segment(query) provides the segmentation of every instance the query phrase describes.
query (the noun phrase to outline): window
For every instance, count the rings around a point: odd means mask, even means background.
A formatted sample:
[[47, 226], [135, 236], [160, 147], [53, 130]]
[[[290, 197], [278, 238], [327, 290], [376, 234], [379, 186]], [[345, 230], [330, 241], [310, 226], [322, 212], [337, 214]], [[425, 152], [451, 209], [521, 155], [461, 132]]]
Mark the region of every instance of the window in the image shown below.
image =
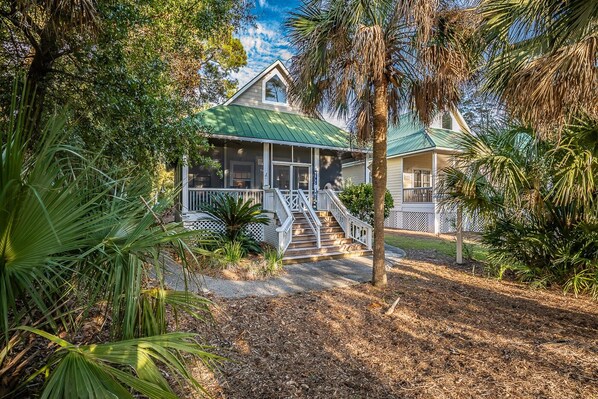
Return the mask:
[[442, 117], [442, 127], [443, 129], [452, 130], [452, 118], [450, 113], [449, 112], [445, 112]]
[[267, 81], [265, 85], [265, 89], [264, 100], [268, 102], [278, 103], [283, 104], [287, 104], [287, 95], [286, 86], [278, 75], [275, 75]]
[[414, 188], [431, 187], [431, 170], [414, 169], [413, 173], [414, 177]]
[[254, 188], [254, 164], [250, 162], [239, 162], [231, 161], [231, 188], [246, 189]]

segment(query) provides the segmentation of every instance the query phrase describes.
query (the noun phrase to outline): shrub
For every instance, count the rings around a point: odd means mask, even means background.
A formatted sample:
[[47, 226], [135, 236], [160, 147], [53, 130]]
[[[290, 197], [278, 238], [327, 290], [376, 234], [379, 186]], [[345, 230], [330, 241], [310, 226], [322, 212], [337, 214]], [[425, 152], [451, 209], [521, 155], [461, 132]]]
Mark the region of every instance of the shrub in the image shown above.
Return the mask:
[[222, 246], [222, 254], [224, 261], [228, 264], [236, 264], [245, 256], [244, 251], [241, 243], [237, 241], [227, 241]]
[[256, 253], [260, 252], [259, 243], [247, 233], [247, 229], [248, 225], [254, 223], [267, 225], [270, 219], [261, 208], [261, 204], [252, 204], [250, 200], [245, 201], [243, 198], [227, 194], [215, 196], [211, 204], [207, 203], [202, 206], [201, 210], [224, 224], [225, 230], [223, 238], [225, 242], [240, 242], [244, 255], [249, 252]]
[[[347, 208], [351, 214], [364, 221], [370, 224], [373, 224], [374, 214], [373, 187], [372, 184], [366, 183], [355, 185], [349, 185], [339, 194], [339, 198]], [[386, 219], [390, 213], [390, 209], [394, 207], [394, 201], [389, 191], [387, 190], [385, 195], [384, 216]]]
[[264, 258], [265, 266], [262, 270], [263, 275], [268, 276], [277, 274], [282, 268], [283, 264], [282, 260], [284, 255], [280, 252], [273, 248], [267, 248], [263, 253]]

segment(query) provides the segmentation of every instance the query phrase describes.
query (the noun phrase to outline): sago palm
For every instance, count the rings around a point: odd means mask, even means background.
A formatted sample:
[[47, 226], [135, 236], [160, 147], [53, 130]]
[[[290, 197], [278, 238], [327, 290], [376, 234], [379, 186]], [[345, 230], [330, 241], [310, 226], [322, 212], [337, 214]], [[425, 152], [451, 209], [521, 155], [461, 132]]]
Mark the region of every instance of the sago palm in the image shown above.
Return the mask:
[[473, 35], [475, 13], [468, 10], [449, 9], [440, 5], [438, 1], [356, 0], [332, 0], [328, 1], [305, 1], [287, 23], [297, 55], [292, 59], [291, 72], [294, 79], [293, 96], [308, 113], [315, 114], [325, 110], [350, 118], [352, 127], [362, 141], [373, 141], [372, 175], [374, 190], [374, 249], [373, 284], [380, 287], [386, 284], [384, 261], [384, 202], [387, 174], [386, 160], [388, 123], [398, 123], [400, 114], [413, 108], [424, 123], [429, 123], [437, 112], [453, 107], [460, 98], [459, 86], [470, 74], [475, 58], [474, 47], [465, 45]]

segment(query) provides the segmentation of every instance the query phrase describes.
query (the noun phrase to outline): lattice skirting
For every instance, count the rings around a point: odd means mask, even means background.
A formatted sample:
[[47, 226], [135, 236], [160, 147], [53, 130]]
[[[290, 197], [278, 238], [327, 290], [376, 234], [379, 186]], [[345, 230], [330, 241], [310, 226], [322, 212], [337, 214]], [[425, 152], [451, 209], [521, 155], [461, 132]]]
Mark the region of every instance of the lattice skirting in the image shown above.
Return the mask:
[[[191, 230], [209, 230], [221, 233], [225, 231], [224, 225], [219, 221], [213, 219], [207, 218], [202, 218], [194, 220], [188, 220], [184, 221], [184, 227]], [[247, 228], [248, 234], [258, 241], [260, 242], [264, 241], [264, 226], [260, 224], [250, 224]]]
[[426, 212], [406, 212], [394, 210], [391, 210], [389, 216], [385, 221], [385, 226], [391, 228], [401, 229], [426, 232], [434, 232], [434, 214]]
[[[456, 231], [456, 226], [457, 220], [456, 213], [440, 213], [440, 233], [451, 233]], [[463, 230], [470, 232], [480, 232], [483, 230], [483, 226], [480, 217], [464, 215], [463, 220]]]
[[[434, 213], [428, 212], [408, 212], [391, 210], [389, 216], [385, 221], [385, 227], [392, 228], [416, 231], [429, 232], [434, 232], [435, 218]], [[451, 233], [456, 231], [456, 213], [452, 212], [442, 212], [439, 216], [439, 233]], [[483, 228], [480, 218], [474, 217], [464, 216], [463, 222], [464, 224], [464, 231], [481, 232]]]

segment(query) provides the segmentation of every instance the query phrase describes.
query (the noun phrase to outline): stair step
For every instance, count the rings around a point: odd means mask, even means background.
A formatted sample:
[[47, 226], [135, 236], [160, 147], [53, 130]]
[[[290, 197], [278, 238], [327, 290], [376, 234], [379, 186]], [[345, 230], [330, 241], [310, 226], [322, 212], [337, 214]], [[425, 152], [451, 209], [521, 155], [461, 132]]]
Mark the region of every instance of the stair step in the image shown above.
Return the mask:
[[[304, 248], [317, 248], [317, 243], [315, 237], [311, 239], [307, 240], [293, 240], [287, 249]], [[343, 238], [339, 239], [321, 239], [321, 246], [333, 246], [346, 245], [353, 244], [353, 240], [349, 238]]]
[[302, 263], [336, 259], [348, 258], [360, 256], [370, 256], [373, 252], [370, 250], [362, 250], [364, 251], [344, 252], [333, 252], [325, 254], [311, 255], [285, 256], [282, 263], [287, 264]]
[[364, 245], [357, 243], [350, 243], [352, 244], [333, 245], [317, 247], [303, 248], [288, 248], [286, 252], [285, 251], [285, 256], [308, 255], [313, 255], [324, 254], [334, 252], [347, 252], [360, 251], [365, 249]]
[[[292, 231], [293, 237], [298, 236], [308, 235], [311, 234], [313, 235], [313, 230], [309, 227], [297, 227], [293, 226]], [[338, 226], [336, 227], [322, 227], [320, 230], [321, 235], [331, 233], [343, 233], [342, 227]]]

